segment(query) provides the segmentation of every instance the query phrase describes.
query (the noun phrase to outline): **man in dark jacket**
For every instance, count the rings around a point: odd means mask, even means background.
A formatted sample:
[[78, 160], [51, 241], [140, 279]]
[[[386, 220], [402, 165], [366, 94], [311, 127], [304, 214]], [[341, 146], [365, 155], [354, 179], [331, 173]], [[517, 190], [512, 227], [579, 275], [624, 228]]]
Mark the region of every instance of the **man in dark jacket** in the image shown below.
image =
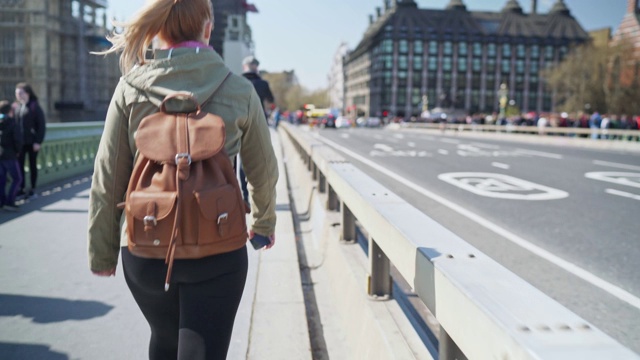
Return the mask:
[[[0, 101], [0, 208], [11, 211], [15, 211], [18, 209], [15, 203], [16, 196], [20, 185], [22, 181], [22, 177], [18, 163], [18, 154], [22, 147], [22, 134], [14, 119], [10, 117], [11, 105], [8, 101]], [[5, 193], [6, 185], [9, 176], [11, 179], [11, 184], [7, 193]]]
[[[258, 72], [259, 61], [253, 56], [248, 56], [242, 61], [243, 69], [243, 76], [249, 80], [253, 85], [259, 98], [265, 113], [265, 118], [268, 118], [266, 110], [274, 101], [274, 98], [269, 86], [268, 82], [261, 78]], [[249, 196], [247, 186], [247, 182], [245, 174], [241, 164], [240, 165], [239, 174], [241, 187], [244, 200], [249, 204]]]
[[249, 80], [253, 85], [258, 95], [265, 110], [270, 104], [274, 103], [274, 98], [272, 93], [268, 82], [261, 78], [258, 72], [259, 61], [253, 56], [247, 56], [243, 61], [243, 76]]

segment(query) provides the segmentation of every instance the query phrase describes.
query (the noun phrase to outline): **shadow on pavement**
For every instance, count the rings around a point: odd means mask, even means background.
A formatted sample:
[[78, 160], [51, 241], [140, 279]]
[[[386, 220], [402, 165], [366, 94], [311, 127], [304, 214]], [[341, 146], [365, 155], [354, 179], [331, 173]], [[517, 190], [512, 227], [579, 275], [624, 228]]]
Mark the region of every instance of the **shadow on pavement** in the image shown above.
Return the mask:
[[76, 198], [88, 198], [88, 195], [79, 195], [79, 193], [90, 188], [91, 181], [91, 174], [85, 174], [80, 176], [67, 179], [63, 181], [48, 185], [37, 190], [38, 198], [17, 201], [19, 210], [15, 212], [0, 209], [0, 224], [4, 223], [28, 214], [35, 211], [44, 211], [49, 212], [60, 211], [62, 212], [66, 210], [41, 210], [45, 207], [62, 200], [70, 200]]
[[27, 344], [20, 344], [0, 342], [0, 359], [27, 359], [50, 360], [68, 360], [69, 358], [67, 355], [50, 350], [50, 347], [45, 345]]
[[[32, 318], [33, 322], [38, 323], [46, 323], [59, 322], [69, 320], [85, 320], [106, 315], [113, 307], [97, 301], [75, 300], [18, 295], [0, 294], [0, 316], [15, 316], [19, 315], [28, 318]], [[0, 356], [1, 360], [7, 358]], [[30, 358], [28, 359], [36, 359], [36, 357]]]

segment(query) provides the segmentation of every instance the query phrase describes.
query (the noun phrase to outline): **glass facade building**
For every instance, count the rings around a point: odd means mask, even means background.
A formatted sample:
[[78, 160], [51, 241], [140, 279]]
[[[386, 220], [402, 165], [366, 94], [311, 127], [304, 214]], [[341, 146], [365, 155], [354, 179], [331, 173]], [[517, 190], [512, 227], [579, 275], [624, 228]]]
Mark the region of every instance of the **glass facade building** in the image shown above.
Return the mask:
[[497, 112], [499, 108], [498, 92], [501, 84], [507, 84], [510, 102], [524, 111], [553, 111], [553, 93], [543, 82], [540, 75], [542, 70], [562, 60], [572, 47], [589, 41], [589, 35], [572, 16], [562, 0], [557, 0], [549, 13], [541, 14], [535, 13], [525, 14], [517, 0], [509, 0], [499, 12], [470, 12], [461, 0], [452, 0], [443, 10], [419, 9], [414, 0], [387, 1], [383, 9], [377, 8], [377, 17], [371, 17], [370, 25], [360, 43], [345, 59], [346, 109], [354, 109], [369, 116], [380, 116], [388, 114], [406, 117], [419, 115], [427, 101], [429, 108], [438, 107], [474, 113], [486, 113]]

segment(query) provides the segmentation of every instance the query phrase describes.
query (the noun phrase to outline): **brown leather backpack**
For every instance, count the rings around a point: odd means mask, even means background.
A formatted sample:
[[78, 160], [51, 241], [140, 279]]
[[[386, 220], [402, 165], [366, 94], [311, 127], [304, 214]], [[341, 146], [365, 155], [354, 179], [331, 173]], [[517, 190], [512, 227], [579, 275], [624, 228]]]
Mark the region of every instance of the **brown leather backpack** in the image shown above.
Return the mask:
[[[165, 289], [168, 290], [174, 259], [194, 259], [236, 250], [244, 246], [248, 238], [245, 217], [246, 209], [232, 164], [224, 148], [225, 140], [224, 122], [219, 116], [202, 111], [196, 99], [186, 92], [180, 92], [167, 96], [163, 101], [159, 112], [145, 117], [141, 122], [136, 132], [135, 139], [139, 154], [134, 166], [126, 195], [125, 210], [127, 224], [128, 248], [133, 255], [148, 258], [164, 258], [168, 266]], [[197, 110], [191, 113], [167, 113], [165, 104], [173, 98], [183, 98], [194, 102]]]

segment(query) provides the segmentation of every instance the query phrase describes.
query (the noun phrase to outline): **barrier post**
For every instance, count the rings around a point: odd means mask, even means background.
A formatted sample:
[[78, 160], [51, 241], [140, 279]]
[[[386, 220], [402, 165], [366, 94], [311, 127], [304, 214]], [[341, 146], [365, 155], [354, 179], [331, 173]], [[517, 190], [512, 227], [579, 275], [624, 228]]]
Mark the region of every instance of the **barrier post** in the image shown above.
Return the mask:
[[377, 298], [388, 298], [392, 292], [392, 280], [390, 274], [390, 262], [387, 256], [377, 244], [374, 239], [370, 237], [369, 240], [369, 252], [370, 274], [368, 284], [368, 295]]

